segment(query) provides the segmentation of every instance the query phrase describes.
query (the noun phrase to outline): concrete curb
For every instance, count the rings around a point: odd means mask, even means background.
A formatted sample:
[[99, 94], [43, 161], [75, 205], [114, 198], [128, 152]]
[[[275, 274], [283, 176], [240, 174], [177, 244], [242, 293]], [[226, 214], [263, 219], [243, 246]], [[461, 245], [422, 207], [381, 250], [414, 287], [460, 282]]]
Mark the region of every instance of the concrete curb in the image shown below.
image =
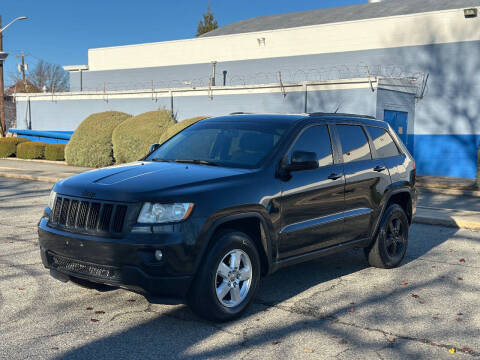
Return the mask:
[[0, 173], [0, 177], [10, 178], [26, 180], [40, 181], [45, 182], [55, 183], [63, 178], [50, 177], [44, 176], [38, 176], [26, 174], [5, 173]]
[[461, 195], [467, 196], [480, 197], [480, 191], [476, 190], [467, 190], [453, 189], [439, 188], [427, 187], [417, 186], [417, 191], [422, 192], [426, 192], [442, 194], [449, 195], [456, 195], [463, 196]]
[[29, 159], [11, 158], [0, 158], [0, 160], [6, 160], [20, 162], [25, 162], [44, 163], [57, 165], [70, 166], [64, 161], [55, 161], [40, 159]]
[[422, 207], [417, 207], [417, 212], [413, 220], [414, 223], [419, 223], [433, 225], [440, 225], [448, 227], [476, 230], [480, 230], [480, 212], [455, 210], [451, 209], [445, 209]]

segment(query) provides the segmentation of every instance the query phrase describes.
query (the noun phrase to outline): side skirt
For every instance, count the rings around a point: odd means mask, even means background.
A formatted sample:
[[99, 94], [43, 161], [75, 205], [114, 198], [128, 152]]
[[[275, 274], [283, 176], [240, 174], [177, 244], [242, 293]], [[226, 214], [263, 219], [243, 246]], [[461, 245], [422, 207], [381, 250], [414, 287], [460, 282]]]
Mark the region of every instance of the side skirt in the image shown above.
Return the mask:
[[355, 240], [335, 245], [329, 247], [304, 254], [299, 255], [291, 257], [278, 261], [273, 265], [271, 273], [272, 273], [284, 267], [292, 265], [299, 263], [308, 261], [324, 256], [343, 251], [349, 249], [356, 248], [360, 248], [367, 247], [370, 243], [370, 238], [365, 238], [363, 239]]

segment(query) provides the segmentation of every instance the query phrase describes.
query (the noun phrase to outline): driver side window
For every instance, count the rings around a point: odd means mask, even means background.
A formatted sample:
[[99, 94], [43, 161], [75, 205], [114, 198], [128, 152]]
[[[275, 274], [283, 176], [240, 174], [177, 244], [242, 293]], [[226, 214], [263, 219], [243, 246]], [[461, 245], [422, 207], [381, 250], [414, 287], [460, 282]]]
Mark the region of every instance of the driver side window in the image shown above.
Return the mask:
[[296, 141], [289, 154], [289, 161], [291, 161], [292, 154], [296, 151], [300, 151], [315, 152], [317, 156], [319, 167], [331, 165], [333, 164], [333, 159], [331, 142], [328, 127], [325, 125], [316, 125], [310, 127], [303, 131], [300, 136]]

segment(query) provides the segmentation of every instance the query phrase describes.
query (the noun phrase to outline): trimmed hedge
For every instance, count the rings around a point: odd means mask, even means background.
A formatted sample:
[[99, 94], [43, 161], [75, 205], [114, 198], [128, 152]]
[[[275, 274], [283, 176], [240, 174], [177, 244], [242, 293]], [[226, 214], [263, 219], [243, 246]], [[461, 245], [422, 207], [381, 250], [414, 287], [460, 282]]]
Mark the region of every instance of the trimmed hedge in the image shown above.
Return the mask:
[[120, 124], [113, 132], [112, 136], [114, 156], [117, 163], [125, 163], [139, 160], [147, 154], [150, 144], [157, 143], [160, 136], [165, 132], [167, 128], [175, 123], [170, 111], [166, 110], [160, 110], [156, 111], [148, 112], [136, 116], [129, 119]]
[[65, 149], [65, 159], [69, 165], [92, 167], [102, 167], [112, 165], [114, 161], [112, 143], [112, 134], [115, 128], [120, 124], [132, 116], [123, 112], [109, 111], [108, 112], [96, 113], [89, 116], [80, 124], [72, 136]]
[[45, 148], [48, 144], [41, 142], [22, 142], [24, 143], [20, 143], [17, 147], [17, 156], [18, 158], [27, 159], [43, 159], [44, 157]]
[[0, 158], [11, 157], [16, 155], [17, 149], [17, 145], [24, 142], [30, 142], [31, 140], [25, 138], [19, 137], [10, 137], [6, 138], [0, 138]]
[[45, 148], [44, 157], [46, 160], [57, 161], [63, 161], [65, 158], [65, 150], [66, 144], [47, 144]]
[[200, 117], [196, 117], [184, 120], [174, 124], [167, 129], [160, 137], [158, 141], [159, 144], [163, 144], [164, 142], [168, 140], [172, 137], [186, 128], [190, 126], [203, 119], [207, 118], [209, 117], [203, 116], [198, 116]]

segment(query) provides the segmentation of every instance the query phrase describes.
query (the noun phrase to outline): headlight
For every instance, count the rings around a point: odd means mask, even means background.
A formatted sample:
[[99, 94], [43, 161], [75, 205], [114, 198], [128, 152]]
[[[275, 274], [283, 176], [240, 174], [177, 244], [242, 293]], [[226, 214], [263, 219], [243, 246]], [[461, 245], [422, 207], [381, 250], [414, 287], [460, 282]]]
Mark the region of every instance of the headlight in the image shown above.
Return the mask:
[[178, 222], [187, 219], [193, 209], [194, 203], [177, 203], [169, 204], [149, 203], [145, 203], [142, 208], [140, 214], [138, 218], [138, 223], [159, 223]]
[[54, 207], [54, 206], [57, 193], [56, 192], [52, 190], [49, 197], [48, 206], [52, 211]]

